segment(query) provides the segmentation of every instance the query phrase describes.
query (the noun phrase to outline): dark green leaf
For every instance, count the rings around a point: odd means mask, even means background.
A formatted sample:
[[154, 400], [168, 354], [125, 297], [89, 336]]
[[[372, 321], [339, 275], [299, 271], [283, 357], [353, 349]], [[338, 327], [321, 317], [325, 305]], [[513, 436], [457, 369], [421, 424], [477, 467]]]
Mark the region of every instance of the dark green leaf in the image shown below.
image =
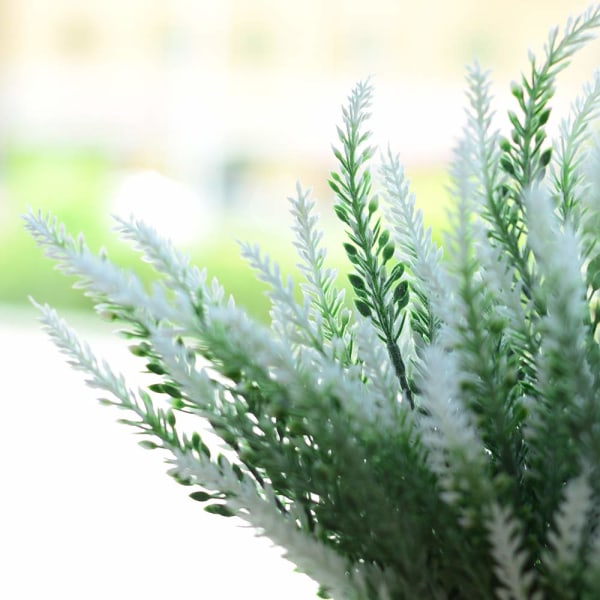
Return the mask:
[[160, 375], [166, 374], [166, 370], [158, 363], [153, 362], [147, 364], [146, 367], [149, 372], [154, 373]]
[[129, 351], [135, 356], [144, 357], [149, 355], [152, 349], [150, 345], [146, 342], [143, 342], [137, 345], [133, 345], [129, 346]]
[[199, 450], [200, 446], [201, 446], [202, 442], [200, 435], [196, 432], [192, 432], [191, 442], [192, 446], [195, 450]]
[[504, 156], [500, 159], [500, 163], [504, 171], [510, 175], [513, 176], [515, 175], [515, 171], [514, 166], [512, 162], [509, 157], [505, 156]]
[[358, 254], [348, 254], [348, 258], [352, 264], [359, 266], [360, 266], [364, 263], [363, 262], [361, 258]]
[[197, 501], [201, 502], [205, 502], [213, 498], [214, 497], [210, 494], [206, 492], [202, 491], [196, 491], [189, 494], [189, 497], [194, 500]]
[[535, 144], [534, 148], [534, 152], [537, 152], [542, 144], [546, 138], [546, 134], [544, 130], [545, 129], [540, 129], [536, 132], [534, 140]]
[[[243, 473], [239, 465], [237, 464], [232, 464], [232, 470], [240, 482], [241, 481], [242, 481], [244, 477]], [[230, 497], [234, 494], [229, 493], [224, 495], [224, 497]]]
[[551, 108], [548, 108], [542, 112], [538, 118], [538, 126], [542, 126], [546, 124], [549, 118], [551, 112]]
[[355, 274], [350, 274], [349, 273], [348, 278], [352, 286], [355, 290], [364, 290], [365, 288], [365, 284], [363, 279], [359, 276]]
[[368, 212], [370, 216], [372, 214], [377, 210], [378, 206], [378, 200], [376, 196], [370, 200], [370, 201], [368, 205]]
[[383, 251], [382, 258], [382, 259], [384, 263], [391, 259], [394, 254], [395, 248], [394, 243], [390, 241], [385, 247]]
[[343, 222], [348, 225], [349, 225], [349, 217], [347, 212], [344, 208], [344, 207], [338, 204], [334, 205], [334, 210], [338, 218]]
[[372, 233], [373, 239], [374, 241], [378, 239], [381, 231], [381, 218], [379, 217], [376, 222], [372, 229]]
[[221, 504], [213, 504], [205, 507], [204, 510], [209, 513], [218, 515], [226, 517], [231, 517], [235, 515], [235, 514], [230, 508], [225, 505]]
[[548, 149], [544, 151], [541, 155], [540, 160], [540, 165], [542, 168], [546, 167], [549, 163], [551, 159], [552, 153], [552, 148], [548, 148]]
[[511, 193], [511, 189], [508, 185], [504, 184], [498, 188], [498, 189], [500, 196], [503, 200], [509, 197]]
[[394, 282], [400, 279], [404, 273], [405, 269], [405, 267], [403, 263], [399, 263], [395, 265], [390, 274], [388, 281]]
[[163, 393], [165, 393], [175, 398], [181, 398], [182, 396], [180, 389], [176, 386], [172, 384], [166, 383], [162, 385], [162, 389]]
[[168, 410], [166, 414], [166, 419], [168, 424], [172, 427], [174, 427], [176, 423], [176, 418], [174, 413], [170, 410]]
[[519, 403], [514, 405], [512, 412], [513, 420], [518, 424], [524, 422], [528, 415], [528, 410], [523, 404]]
[[183, 477], [179, 474], [177, 473], [173, 473], [175, 474], [172, 474], [173, 479], [178, 483], [183, 486], [192, 486], [193, 482], [188, 478]]
[[384, 230], [379, 237], [378, 242], [379, 248], [381, 248], [386, 245], [390, 237], [390, 234], [388, 230]]
[[302, 418], [298, 418], [290, 421], [288, 425], [290, 434], [294, 436], [301, 436], [310, 434], [310, 430]]
[[397, 304], [399, 309], [404, 308], [408, 303], [409, 298], [408, 283], [407, 281], [401, 281], [394, 291], [394, 295], [393, 296], [394, 300]]
[[344, 243], [343, 245], [346, 252], [349, 257], [357, 255], [358, 251], [356, 247], [353, 245], [349, 243]]
[[355, 299], [355, 305], [360, 314], [365, 317], [370, 317], [371, 315], [371, 309], [369, 305], [364, 301], [359, 299]]
[[236, 382], [240, 381], [242, 376], [242, 372], [238, 367], [224, 364], [223, 367], [223, 375], [227, 378], [232, 380]]
[[220, 435], [223, 441], [227, 444], [233, 447], [237, 446], [238, 440], [235, 434], [230, 431], [225, 430], [220, 432]]
[[355, 288], [353, 288], [355, 293], [356, 297], [365, 301], [368, 303], [370, 302], [370, 295], [367, 289]]

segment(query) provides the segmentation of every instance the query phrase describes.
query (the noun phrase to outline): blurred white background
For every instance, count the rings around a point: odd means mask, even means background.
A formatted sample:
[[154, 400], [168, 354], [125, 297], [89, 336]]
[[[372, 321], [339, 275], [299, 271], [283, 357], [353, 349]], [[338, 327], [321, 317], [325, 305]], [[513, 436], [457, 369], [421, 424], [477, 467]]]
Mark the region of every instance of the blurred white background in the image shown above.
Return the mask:
[[[508, 102], [509, 81], [525, 68], [528, 48], [541, 52], [549, 28], [588, 5], [580, 0], [471, 0], [410, 2], [406, 0], [306, 0], [298, 3], [281, 0], [133, 0], [123, 1], [35, 0], [0, 0], [0, 136], [10, 146], [94, 148], [110, 155], [117, 189], [129, 175], [154, 170], [189, 187], [206, 213], [215, 208], [254, 216], [286, 210], [285, 195], [292, 192], [297, 177], [316, 187], [319, 196], [330, 197], [324, 180], [333, 163], [330, 151], [341, 104], [355, 82], [372, 74], [376, 88], [373, 127], [377, 142], [392, 143], [408, 167], [432, 169], [445, 165], [462, 123], [464, 66], [476, 58], [493, 71], [501, 106]], [[576, 68], [565, 76], [575, 88], [597, 66], [597, 47], [578, 58]], [[559, 106], [573, 95], [568, 92], [556, 100]]]

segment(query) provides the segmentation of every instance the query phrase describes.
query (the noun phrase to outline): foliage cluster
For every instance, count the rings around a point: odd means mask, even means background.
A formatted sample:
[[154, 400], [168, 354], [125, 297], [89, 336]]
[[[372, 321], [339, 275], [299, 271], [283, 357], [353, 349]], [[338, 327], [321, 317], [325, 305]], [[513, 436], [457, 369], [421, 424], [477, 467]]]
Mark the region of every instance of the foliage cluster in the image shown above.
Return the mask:
[[[398, 158], [388, 151], [375, 178], [367, 122], [372, 90], [369, 81], [356, 85], [345, 106], [330, 184], [336, 198], [335, 212], [346, 228], [354, 309], [347, 308], [334, 271], [328, 267], [312, 199], [299, 185], [291, 204], [302, 277], [302, 301], [296, 302], [292, 280], [283, 278], [277, 265], [256, 246], [242, 245], [242, 253], [270, 289], [271, 326], [255, 323], [167, 241], [137, 219], [117, 221], [122, 237], [132, 242], [162, 278], [148, 291], [134, 275], [91, 253], [82, 238], [74, 239], [54, 220], [31, 212], [26, 218], [28, 229], [64, 272], [75, 276], [100, 313], [117, 321], [156, 380], [148, 389], [134, 390], [104, 362], [100, 363], [50, 307], [40, 306], [44, 325], [75, 367], [86, 372], [90, 384], [109, 393], [104, 402], [127, 412], [127, 423], [144, 435], [143, 446], [169, 452], [170, 474], [212, 513], [239, 516], [285, 549], [286, 556], [321, 585], [321, 595], [337, 598], [600, 598], [600, 355], [598, 342], [600, 273], [600, 149], [593, 139], [591, 126], [600, 108], [600, 75], [585, 87], [553, 144], [546, 139], [556, 75], [600, 24], [600, 5], [551, 32], [542, 60], [530, 55], [528, 72], [512, 88], [517, 107], [508, 116], [512, 129], [504, 138], [494, 129], [489, 77], [476, 65], [468, 70], [468, 119], [452, 165], [454, 208], [444, 259], [425, 226]], [[224, 443], [220, 454], [208, 448], [199, 432], [183, 432], [177, 420], [178, 413], [200, 416]]]

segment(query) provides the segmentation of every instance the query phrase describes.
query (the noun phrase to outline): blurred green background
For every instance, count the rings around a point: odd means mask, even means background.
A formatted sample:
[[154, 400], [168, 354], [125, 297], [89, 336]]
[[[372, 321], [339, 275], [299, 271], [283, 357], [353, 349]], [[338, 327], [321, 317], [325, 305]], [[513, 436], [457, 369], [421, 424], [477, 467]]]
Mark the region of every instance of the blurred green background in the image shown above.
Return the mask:
[[[82, 231], [93, 250], [105, 246], [114, 261], [137, 268], [146, 279], [152, 275], [113, 234], [110, 215], [136, 213], [170, 237], [221, 282], [252, 313], [264, 319], [268, 310], [263, 288], [239, 256], [236, 239], [256, 241], [290, 273], [295, 267], [286, 197], [294, 192], [296, 178], [314, 189], [332, 263], [343, 273], [347, 269], [340, 247], [342, 230], [332, 217], [332, 195], [325, 182], [335, 164], [330, 151], [342, 104], [355, 81], [372, 73], [376, 89], [372, 126], [377, 144], [400, 152], [418, 202], [439, 241], [448, 204], [446, 167], [463, 122], [463, 67], [476, 58], [493, 69], [499, 108], [510, 105], [509, 84], [525, 66], [528, 47], [540, 52], [550, 26], [585, 8], [585, 4], [566, 0], [517, 2], [433, 1], [417, 3], [387, 0], [360, 2], [311, 0], [302, 3], [242, 0], [155, 2], [147, 0], [88, 2], [25, 0], [0, 0], [0, 277], [0, 307], [24, 303], [28, 295], [64, 308], [88, 308], [87, 302], [52, 266], [24, 233], [20, 216], [29, 207], [55, 214], [74, 235]], [[554, 103], [562, 114], [598, 61], [598, 47], [593, 45], [577, 59]]]

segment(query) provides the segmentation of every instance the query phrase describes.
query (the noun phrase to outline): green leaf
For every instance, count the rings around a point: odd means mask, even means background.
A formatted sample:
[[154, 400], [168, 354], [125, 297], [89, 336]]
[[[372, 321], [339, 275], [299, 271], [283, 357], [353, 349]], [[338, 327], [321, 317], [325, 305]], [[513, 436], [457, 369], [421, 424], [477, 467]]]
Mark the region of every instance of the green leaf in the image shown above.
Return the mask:
[[201, 502], [205, 502], [212, 499], [213, 495], [208, 493], [204, 491], [196, 491], [189, 494], [189, 497], [194, 500], [197, 501]]
[[350, 224], [350, 221], [349, 216], [345, 208], [339, 204], [335, 204], [337, 205], [334, 205], [334, 210], [338, 218], [344, 223], [348, 225]]
[[230, 508], [223, 504], [213, 504], [205, 507], [204, 510], [209, 513], [219, 515], [225, 517], [231, 517], [236, 515]]
[[173, 396], [170, 402], [171, 407], [177, 410], [182, 410], [185, 406], [185, 405], [184, 401], [180, 398], [175, 398]]
[[403, 308], [408, 304], [409, 296], [408, 281], [401, 281], [394, 291], [394, 295], [393, 296], [394, 300], [397, 304], [399, 309]]
[[370, 131], [367, 131], [363, 133], [358, 140], [357, 143], [359, 145], [365, 142], [372, 135]]
[[543, 152], [540, 157], [540, 165], [542, 168], [546, 167], [549, 163], [551, 159], [552, 153], [552, 148], [549, 148]]
[[188, 478], [182, 477], [179, 473], [175, 473], [171, 475], [175, 481], [181, 485], [190, 487], [190, 486], [194, 485], [192, 481]]
[[150, 440], [143, 440], [137, 443], [143, 448], [151, 450], [157, 449], [161, 447], [161, 446]]
[[191, 438], [191, 443], [193, 448], [198, 451], [202, 443], [201, 437], [200, 436], [197, 432], [193, 432]]
[[359, 266], [362, 264], [362, 260], [359, 255], [355, 254], [354, 255], [350, 254], [348, 254], [348, 258], [352, 264]]
[[513, 176], [515, 175], [515, 171], [514, 166], [511, 160], [507, 156], [503, 156], [500, 160], [500, 163], [504, 171], [510, 175]]
[[513, 420], [519, 424], [524, 422], [528, 415], [528, 410], [522, 403], [518, 403], [513, 406], [512, 412]]
[[509, 153], [512, 149], [512, 147], [508, 139], [504, 137], [501, 137], [499, 143], [500, 147], [503, 152]]
[[395, 265], [390, 274], [388, 281], [393, 283], [401, 278], [405, 271], [405, 266], [403, 263], [399, 262], [399, 263]]
[[352, 286], [355, 290], [365, 290], [365, 284], [363, 279], [359, 276], [355, 274], [350, 274], [349, 273], [348, 278]]
[[518, 102], [521, 107], [524, 107], [524, 97], [523, 90], [521, 86], [515, 82], [514, 81], [511, 85], [511, 94], [516, 98]]
[[379, 249], [386, 245], [390, 237], [390, 234], [388, 230], [384, 230], [379, 237], [378, 242]]
[[535, 144], [535, 148], [538, 149], [539, 147], [546, 138], [547, 137], [545, 132], [544, 129], [539, 129], [536, 133], [534, 138]]
[[166, 414], [166, 418], [167, 422], [172, 428], [175, 426], [176, 422], [176, 418], [174, 413], [170, 410], [168, 410]]
[[238, 441], [237, 437], [233, 432], [226, 430], [220, 432], [220, 435], [223, 441], [227, 444], [233, 447], [237, 445]]
[[393, 242], [389, 242], [385, 247], [383, 251], [382, 258], [383, 262], [385, 263], [391, 259], [394, 254], [395, 248], [395, 246]]
[[359, 252], [358, 251], [357, 248], [353, 245], [349, 243], [344, 243], [343, 245], [345, 249], [348, 256], [355, 255]]
[[367, 317], [367, 318], [371, 316], [371, 307], [364, 301], [359, 299], [355, 299], [354, 302], [357, 309], [362, 316]]
[[[240, 482], [241, 481], [242, 481], [244, 477], [242, 470], [239, 465], [235, 463], [231, 465], [232, 470]], [[224, 497], [231, 497], [235, 494], [230, 493], [226, 493], [225, 492]]]
[[119, 403], [109, 399], [105, 398], [99, 398], [98, 401], [101, 405], [106, 406], [120, 406], [120, 404]]
[[375, 151], [375, 147], [367, 147], [361, 154], [359, 159], [359, 163], [362, 164], [366, 162], [374, 155]]
[[146, 342], [141, 342], [140, 344], [134, 345], [129, 346], [129, 350], [134, 356], [143, 357], [149, 356], [147, 355], [151, 353], [152, 348], [150, 344]]
[[300, 418], [297, 418], [290, 421], [288, 425], [290, 434], [299, 437], [304, 435], [308, 435], [311, 433], [310, 429], [304, 419]]
[[508, 114], [509, 119], [515, 130], [517, 132], [522, 136], [524, 134], [524, 130], [523, 126], [520, 122], [517, 115], [513, 111], [509, 111]]
[[159, 393], [164, 393], [169, 395], [175, 398], [181, 398], [182, 396], [181, 392], [178, 387], [173, 384], [167, 383], [156, 383], [148, 386], [149, 390]]
[[357, 297], [358, 298], [370, 303], [370, 294], [368, 290], [366, 289], [357, 288], [353, 288], [354, 291]]
[[368, 205], [368, 211], [369, 215], [371, 215], [377, 210], [378, 206], [378, 200], [376, 196], [370, 200], [370, 201]]
[[346, 163], [345, 158], [341, 151], [339, 149], [335, 148], [333, 150], [334, 155], [341, 164], [346, 168]]
[[156, 374], [161, 375], [165, 374], [167, 372], [165, 368], [161, 365], [160, 364], [155, 362], [151, 362], [146, 365], [147, 370], [152, 373]]
[[542, 126], [546, 124], [549, 118], [551, 112], [551, 108], [548, 108], [542, 112], [538, 118], [538, 126]]
[[391, 288], [402, 276], [405, 270], [405, 267], [403, 263], [399, 262], [393, 268], [386, 282], [385, 283], [383, 293], [387, 294]]

